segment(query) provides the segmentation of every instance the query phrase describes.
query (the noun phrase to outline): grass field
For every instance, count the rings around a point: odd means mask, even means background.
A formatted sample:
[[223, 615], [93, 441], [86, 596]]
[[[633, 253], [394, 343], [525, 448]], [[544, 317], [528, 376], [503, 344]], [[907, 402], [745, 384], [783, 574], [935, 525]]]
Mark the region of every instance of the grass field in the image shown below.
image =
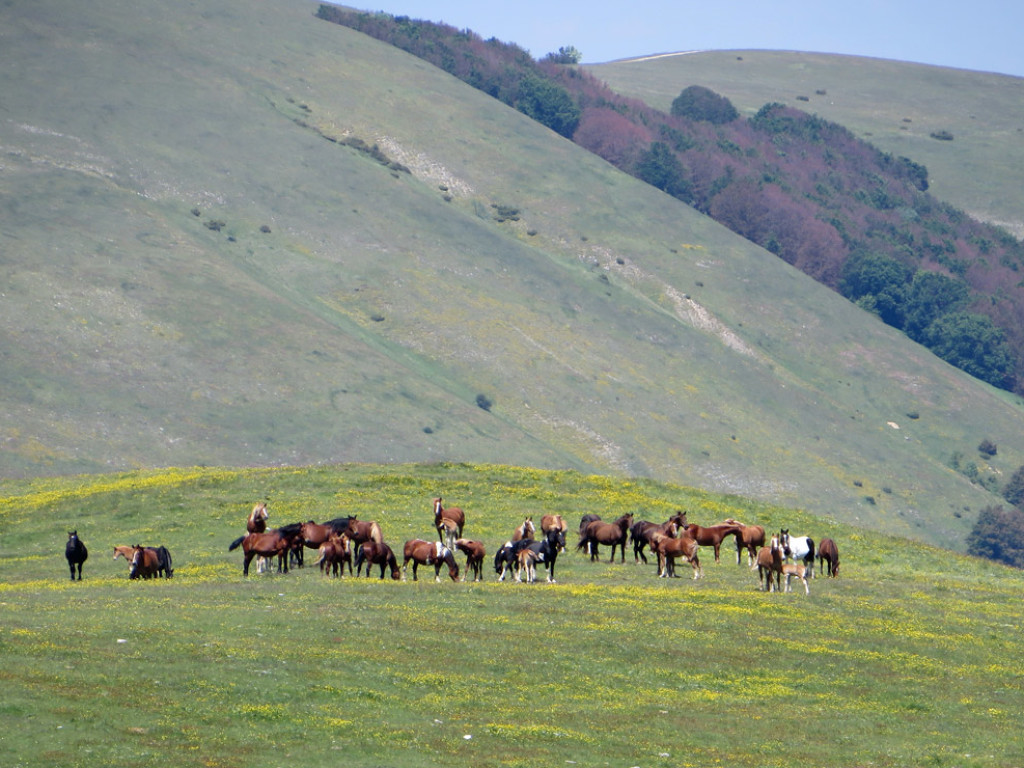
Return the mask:
[[[0, 753], [6, 766], [428, 765], [795, 766], [1020, 766], [1024, 760], [1018, 725], [1024, 697], [1021, 672], [1021, 572], [774, 507], [670, 485], [508, 467], [467, 465], [341, 465], [267, 470], [193, 469], [3, 483], [0, 490], [0, 637], [4, 697], [0, 705]], [[351, 514], [379, 521], [390, 544], [432, 535], [430, 501], [436, 494], [467, 511], [466, 535], [494, 550], [528, 514], [563, 513], [574, 527], [583, 512], [661, 520], [679, 508], [704, 525], [728, 517], [838, 541], [842, 559], [841, 577], [811, 581], [811, 593], [765, 594], [729, 548], [718, 565], [704, 548], [705, 579], [658, 580], [651, 565], [592, 563], [571, 547], [559, 560], [559, 584], [497, 583], [489, 567], [482, 584], [391, 581], [322, 578], [315, 568], [242, 579], [240, 553], [227, 551], [255, 500], [268, 499], [272, 525]], [[157, 582], [129, 582], [124, 561], [111, 561], [113, 545], [136, 542], [167, 545], [175, 557], [175, 578]], [[70, 583], [62, 552], [66, 530], [76, 527], [90, 550], [83, 582]]]

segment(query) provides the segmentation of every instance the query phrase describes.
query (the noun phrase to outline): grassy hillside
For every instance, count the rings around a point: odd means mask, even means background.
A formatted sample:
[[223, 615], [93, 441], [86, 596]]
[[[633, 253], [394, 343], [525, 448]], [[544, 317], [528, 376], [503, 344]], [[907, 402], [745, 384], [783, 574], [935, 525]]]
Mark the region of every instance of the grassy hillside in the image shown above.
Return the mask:
[[[950, 465], [970, 466], [992, 488], [1024, 462], [1024, 421], [1018, 400], [972, 381], [758, 248], [430, 66], [359, 34], [314, 19], [315, 5], [212, 0], [189, 12], [164, 4], [93, 0], [71, 17], [49, 2], [0, 8], [3, 160], [0, 379], [0, 470], [5, 478], [197, 464], [263, 466], [338, 462], [480, 461], [648, 477], [771, 501], [946, 546], [960, 547], [978, 510], [1000, 498]], [[999, 446], [991, 462], [975, 453], [984, 438]]]
[[[617, 61], [586, 68], [622, 93], [632, 95], [666, 111], [682, 90], [692, 84], [704, 85], [729, 98], [742, 113], [753, 114], [768, 102], [782, 102], [841, 124], [886, 152], [910, 158], [928, 167], [932, 193], [977, 218], [1003, 226], [1019, 238], [1024, 236], [1024, 199], [1017, 172], [1024, 161], [1024, 78], [850, 56], [774, 51], [709, 51]], [[932, 133], [951, 133], [953, 141], [935, 140]]]
[[[653, 482], [485, 465], [346, 465], [316, 468], [168, 470], [7, 483], [0, 496], [0, 645], [4, 658], [0, 746], [10, 765], [250, 766], [253, 762], [410, 766], [446, 762], [478, 765], [821, 766], [824, 745], [831, 766], [947, 765], [1000, 768], [1023, 761], [1016, 715], [1024, 704], [1019, 663], [1022, 647], [1021, 572], [780, 508]], [[558, 559], [558, 585], [498, 583], [489, 569], [484, 584], [325, 579], [311, 567], [242, 580], [240, 554], [227, 551], [255, 500], [268, 498], [272, 524], [351, 513], [380, 522], [390, 543], [432, 535], [430, 500], [437, 493], [467, 511], [467, 534], [494, 549], [528, 513], [562, 512], [574, 527], [583, 512], [613, 518], [624, 511], [658, 521], [681, 507], [696, 521], [711, 523], [727, 516], [837, 540], [842, 560], [839, 579], [812, 579], [810, 593], [762, 594], [756, 576], [727, 552], [719, 564], [703, 549], [704, 579], [658, 580], [651, 565], [592, 563], [571, 549]], [[175, 558], [175, 578], [156, 582], [129, 582], [124, 561], [110, 561], [112, 546], [133, 541], [167, 545]], [[64, 531], [76, 527], [90, 550], [82, 582], [70, 583], [63, 557]]]

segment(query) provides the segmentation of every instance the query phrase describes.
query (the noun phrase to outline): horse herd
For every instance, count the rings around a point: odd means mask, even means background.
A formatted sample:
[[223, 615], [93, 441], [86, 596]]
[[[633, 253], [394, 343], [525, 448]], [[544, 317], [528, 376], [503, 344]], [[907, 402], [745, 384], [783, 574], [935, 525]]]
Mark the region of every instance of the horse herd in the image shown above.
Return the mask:
[[[437, 540], [410, 539], [404, 543], [401, 568], [394, 550], [385, 542], [381, 526], [375, 521], [363, 521], [352, 515], [320, 523], [309, 521], [269, 529], [267, 503], [256, 503], [246, 522], [246, 533], [229, 544], [228, 552], [242, 547], [244, 576], [248, 576], [251, 562], [257, 559], [257, 572], [265, 571], [276, 558], [278, 571], [287, 573], [291, 564], [303, 565], [305, 548], [317, 550], [316, 564], [324, 575], [343, 576], [347, 566], [349, 575], [369, 577], [375, 565], [381, 578], [404, 579], [411, 562], [414, 582], [418, 579], [418, 566], [433, 567], [436, 582], [445, 566], [450, 579], [482, 581], [486, 549], [484, 543], [462, 537], [467, 517], [461, 508], [443, 506], [441, 497], [433, 500], [433, 523]], [[723, 544], [732, 535], [739, 566], [746, 550], [748, 568], [757, 571], [761, 590], [776, 591], [790, 591], [792, 578], [798, 578], [809, 595], [808, 579], [813, 577], [816, 557], [820, 572], [836, 577], [839, 569], [838, 548], [833, 540], [825, 537], [817, 545], [809, 536], [794, 536], [785, 528], [767, 538], [765, 528], [730, 519], [708, 527], [688, 522], [685, 512], [678, 512], [662, 523], [638, 520], [628, 513], [608, 522], [591, 513], [580, 518], [577, 548], [593, 561], [600, 559], [600, 547], [610, 547], [609, 562], [614, 562], [618, 548], [620, 562], [625, 562], [627, 540], [633, 547], [634, 563], [648, 563], [647, 550], [656, 558], [659, 578], [674, 578], [677, 559], [690, 564], [694, 580], [704, 576], [699, 557], [700, 547], [711, 547], [717, 564]], [[568, 525], [559, 513], [542, 516], [539, 536], [532, 516], [528, 516], [494, 555], [493, 565], [498, 580], [535, 582], [539, 565], [545, 568], [547, 581], [554, 583], [557, 558], [564, 551]], [[165, 547], [115, 546], [114, 558], [123, 557], [129, 562], [129, 578], [172, 577], [171, 555]], [[88, 553], [75, 531], [69, 533], [66, 554], [73, 581]], [[454, 553], [465, 555], [465, 571], [461, 570]]]

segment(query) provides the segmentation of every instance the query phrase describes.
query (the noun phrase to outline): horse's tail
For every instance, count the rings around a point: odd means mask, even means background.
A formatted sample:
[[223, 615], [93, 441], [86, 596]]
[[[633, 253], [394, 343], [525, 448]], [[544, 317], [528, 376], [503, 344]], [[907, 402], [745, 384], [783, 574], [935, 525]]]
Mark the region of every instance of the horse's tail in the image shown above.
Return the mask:
[[168, 549], [164, 546], [160, 546], [157, 550], [159, 568], [164, 570], [165, 578], [169, 578], [173, 576], [172, 558]]
[[232, 551], [236, 549], [243, 541], [247, 537], [243, 535], [238, 538], [232, 542], [229, 546], [228, 551]]
[[379, 525], [376, 521], [371, 521], [369, 539], [378, 544], [383, 544], [383, 538], [381, 529]]

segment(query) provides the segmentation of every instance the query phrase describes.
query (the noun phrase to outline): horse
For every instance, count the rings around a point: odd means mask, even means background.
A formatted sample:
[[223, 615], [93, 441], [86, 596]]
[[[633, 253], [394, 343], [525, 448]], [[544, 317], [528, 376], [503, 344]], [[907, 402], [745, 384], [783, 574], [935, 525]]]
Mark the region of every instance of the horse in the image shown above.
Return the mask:
[[547, 583], [556, 583], [554, 572], [558, 554], [564, 549], [565, 541], [564, 532], [558, 528], [550, 528], [542, 541], [523, 540], [527, 545], [516, 551], [517, 563], [517, 570], [516, 581], [520, 581], [523, 563], [523, 552], [528, 551], [532, 553], [529, 563], [530, 569], [528, 573], [529, 583], [533, 583], [534, 577], [534, 567], [537, 562], [544, 562], [547, 572]]
[[359, 576], [364, 562], [366, 566], [366, 576], [370, 578], [371, 564], [380, 565], [380, 579], [383, 580], [386, 566], [390, 569], [392, 580], [398, 580], [402, 578], [395, 555], [388, 544], [372, 540], [368, 540], [359, 546], [357, 550], [355, 563], [356, 567], [356, 576]]
[[577, 550], [584, 549], [589, 552], [591, 561], [599, 560], [599, 544], [611, 545], [611, 555], [609, 563], [614, 562], [615, 547], [619, 546], [621, 555], [621, 562], [624, 563], [625, 547], [629, 529], [632, 523], [633, 517], [632, 513], [628, 513], [621, 516], [612, 523], [607, 523], [599, 520], [588, 523], [584, 531], [583, 536], [577, 546]]
[[266, 531], [269, 514], [267, 510], [267, 504], [264, 502], [259, 502], [253, 508], [247, 520], [246, 527], [247, 532], [252, 533], [261, 533]]
[[686, 524], [686, 512], [678, 512], [668, 520], [660, 524], [647, 521], [637, 521], [630, 528], [630, 540], [633, 546], [635, 563], [648, 563], [643, 550], [650, 545], [650, 540], [655, 533], [662, 533], [675, 539], [679, 527]]
[[[579, 527], [579, 536], [581, 540], [584, 538], [585, 531], [587, 527], [591, 522], [600, 521], [601, 517], [596, 514], [589, 513], [582, 516]], [[591, 553], [588, 544], [588, 548], [586, 554], [590, 555]]]
[[535, 533], [535, 526], [532, 520], [532, 516], [528, 516], [524, 521], [513, 533], [511, 540], [514, 543], [523, 540], [533, 540]]
[[379, 544], [383, 543], [382, 531], [379, 525], [376, 521], [360, 521], [355, 516], [351, 516], [345, 519], [346, 523], [343, 529], [339, 531], [347, 536], [351, 542], [357, 546], [370, 541]]
[[561, 514], [545, 514], [541, 520], [541, 528], [542, 534], [546, 536], [550, 530], [558, 530], [562, 535], [562, 550], [564, 550], [564, 538], [565, 534], [568, 529], [568, 525]]
[[318, 557], [316, 561], [323, 575], [331, 575], [332, 571], [335, 577], [339, 576], [339, 567], [341, 576], [344, 575], [345, 564], [347, 563], [350, 576], [353, 572], [352, 559], [347, 536], [333, 533], [318, 548]]
[[113, 560], [122, 557], [129, 563], [129, 578], [136, 578], [140, 577], [147, 579], [154, 576], [168, 578], [173, 576], [172, 558], [166, 547], [162, 546], [157, 548], [149, 547], [144, 547], [145, 552], [137, 567], [135, 565], [135, 551], [137, 546], [118, 545], [113, 547]]
[[685, 561], [690, 563], [693, 569], [693, 580], [699, 579], [704, 575], [699, 560], [699, 547], [696, 541], [688, 536], [673, 537], [661, 532], [655, 532], [651, 537], [650, 545], [652, 553], [656, 554], [658, 558], [658, 573], [660, 578], [675, 578], [675, 558], [680, 557]]
[[82, 566], [88, 556], [88, 551], [86, 546], [79, 538], [76, 530], [68, 532], [68, 538], [65, 551], [65, 556], [69, 566], [71, 580], [74, 581], [77, 567], [78, 581], [82, 581]]
[[523, 549], [527, 548], [533, 543], [533, 539], [522, 539], [518, 541], [508, 541], [499, 548], [495, 554], [494, 563], [495, 574], [498, 574], [498, 581], [504, 581], [507, 574], [513, 571], [518, 561], [518, 553]]
[[534, 583], [536, 579], [536, 570], [535, 565], [540, 556], [536, 552], [528, 546], [523, 548], [517, 553], [516, 574], [516, 582], [521, 581], [522, 572], [526, 570], [526, 579], [527, 583]]
[[685, 532], [701, 546], [712, 546], [714, 551], [714, 558], [716, 563], [720, 563], [720, 549], [723, 542], [728, 535], [738, 535], [741, 526], [727, 523], [723, 523], [707, 527], [701, 526], [695, 523], [688, 523], [684, 527]]
[[785, 592], [791, 592], [791, 580], [793, 576], [799, 577], [805, 588], [805, 593], [809, 595], [809, 588], [806, 577], [806, 568], [800, 564], [790, 564], [784, 563], [782, 566], [782, 573], [786, 578]]
[[462, 537], [465, 520], [465, 514], [462, 509], [457, 507], [447, 508], [442, 507], [442, 497], [434, 498], [433, 506], [434, 512], [434, 525], [441, 537], [441, 519], [447, 519], [452, 520], [457, 526], [457, 539]]
[[230, 544], [228, 550], [232, 551], [241, 545], [244, 555], [243, 576], [248, 576], [250, 563], [254, 557], [259, 556], [268, 558], [276, 556], [278, 560], [278, 572], [288, 573], [288, 556], [297, 540], [301, 545], [301, 535], [298, 531], [291, 533], [292, 525], [282, 529], [271, 529], [262, 533], [250, 533], [237, 539]]
[[484, 559], [486, 555], [485, 545], [482, 542], [469, 540], [461, 538], [456, 540], [455, 545], [458, 550], [466, 554], [466, 572], [464, 580], [472, 573], [474, 581], [483, 581], [482, 568]]
[[[819, 572], [824, 573], [831, 577], [838, 577], [839, 563], [839, 555], [837, 546], [831, 538], [825, 538], [819, 543], [817, 556], [819, 561]], [[825, 570], [827, 562], [827, 571]]]
[[442, 518], [438, 526], [438, 532], [440, 536], [440, 540], [444, 542], [448, 549], [453, 549], [455, 545], [455, 541], [459, 538], [457, 524], [452, 520], [448, 518]]
[[459, 573], [459, 568], [451, 550], [441, 542], [431, 542], [420, 539], [414, 539], [405, 541], [403, 552], [404, 556], [402, 568], [403, 577], [406, 572], [408, 564], [411, 560], [413, 564], [413, 580], [418, 581], [417, 570], [419, 565], [433, 565], [435, 570], [435, 581], [440, 582], [439, 572], [442, 564], [447, 565], [449, 576], [453, 581], [458, 581]]
[[795, 562], [800, 560], [808, 570], [808, 576], [812, 579], [814, 575], [815, 543], [809, 536], [794, 537], [790, 535], [788, 529], [781, 529], [779, 535], [779, 541], [784, 553], [784, 559], [792, 558]]
[[300, 533], [304, 546], [313, 549], [318, 549], [333, 536], [343, 535], [348, 526], [348, 518], [337, 518], [321, 524], [316, 523], [311, 520], [300, 524]]
[[759, 588], [771, 593], [773, 576], [775, 581], [774, 591], [781, 591], [781, 580], [783, 560], [783, 551], [778, 536], [772, 536], [769, 546], [762, 547], [758, 550], [756, 562], [759, 578]]
[[737, 520], [730, 518], [723, 523], [740, 526], [735, 536], [737, 551], [737, 565], [741, 565], [741, 556], [744, 549], [748, 551], [748, 567], [753, 567], [758, 548], [765, 545], [765, 530], [762, 526], [756, 525], [748, 526]]

